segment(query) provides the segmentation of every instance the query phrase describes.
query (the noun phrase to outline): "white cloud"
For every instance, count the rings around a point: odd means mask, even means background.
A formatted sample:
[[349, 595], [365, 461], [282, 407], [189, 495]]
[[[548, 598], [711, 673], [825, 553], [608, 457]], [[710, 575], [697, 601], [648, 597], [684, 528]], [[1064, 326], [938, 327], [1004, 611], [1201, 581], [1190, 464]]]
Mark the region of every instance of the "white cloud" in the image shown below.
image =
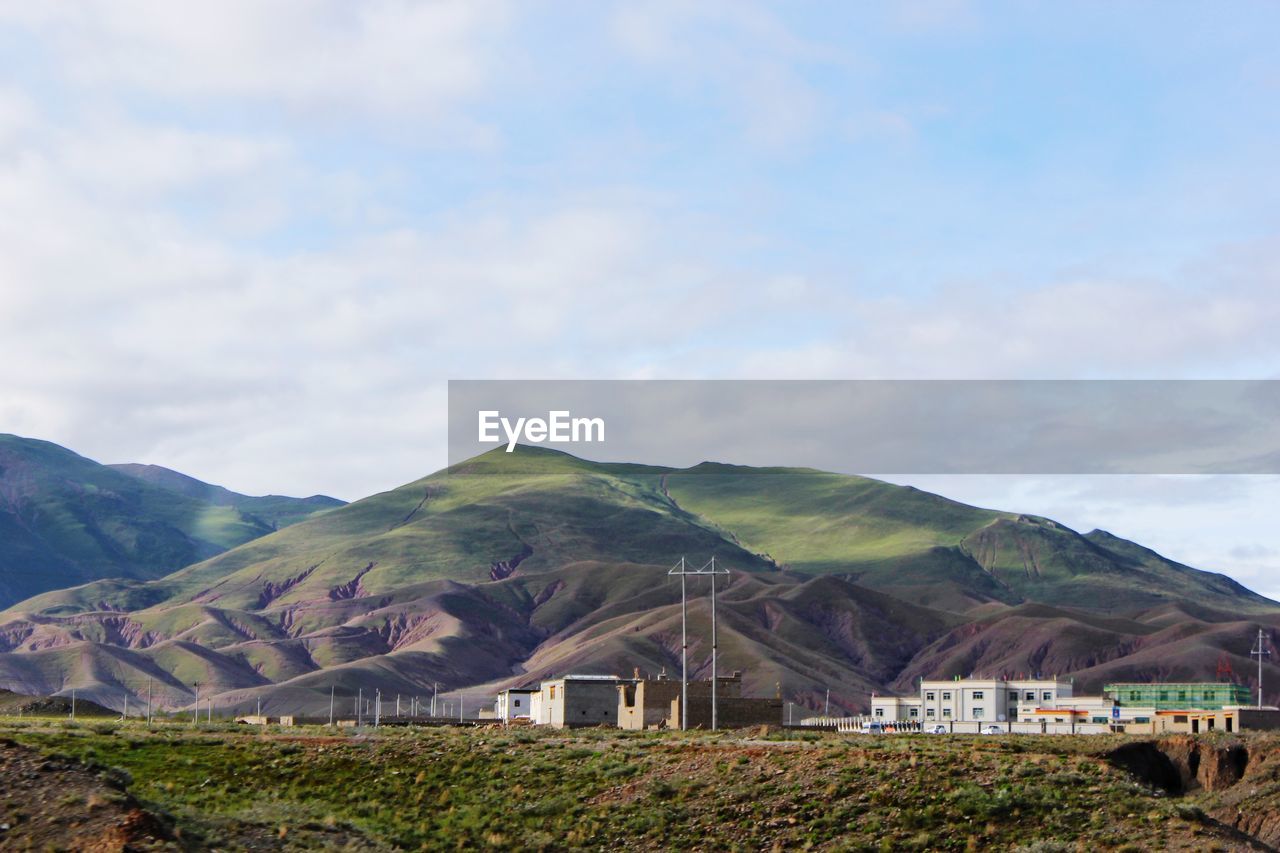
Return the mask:
[[802, 38], [761, 6], [750, 2], [687, 2], [668, 0], [644, 4], [623, 3], [616, 6], [611, 27], [615, 40], [625, 55], [649, 68], [677, 92], [692, 92], [709, 85], [718, 93], [723, 106], [734, 115], [750, 139], [766, 149], [781, 149], [804, 143], [817, 133], [823, 121], [823, 106], [816, 87], [805, 78], [807, 67], [834, 63], [851, 64], [853, 58]]
[[498, 58], [493, 48], [509, 15], [504, 0], [369, 0], [359, 3], [340, 2], [226, 0], [216, 3], [174, 3], [163, 0], [86, 0], [55, 4], [5, 3], [0, 6], [0, 20], [28, 28], [56, 49], [58, 61], [82, 87], [107, 90], [115, 86], [177, 99], [197, 97], [241, 99], [306, 111], [334, 108], [387, 113], [403, 118], [415, 114], [436, 114], [479, 92]]

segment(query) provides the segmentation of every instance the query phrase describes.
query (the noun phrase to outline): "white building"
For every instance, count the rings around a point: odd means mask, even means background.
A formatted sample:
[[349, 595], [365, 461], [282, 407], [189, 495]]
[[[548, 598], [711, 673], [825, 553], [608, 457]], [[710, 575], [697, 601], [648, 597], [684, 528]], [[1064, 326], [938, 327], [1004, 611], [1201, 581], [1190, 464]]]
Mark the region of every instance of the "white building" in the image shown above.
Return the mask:
[[495, 705], [496, 719], [506, 722], [521, 719], [534, 720], [533, 697], [540, 693], [539, 688], [513, 688], [499, 692]]
[[1023, 708], [1055, 708], [1061, 700], [1071, 697], [1072, 685], [1070, 681], [1054, 679], [1007, 680], [1003, 679], [956, 679], [952, 680], [922, 680], [917, 697], [872, 697], [872, 717], [878, 722], [918, 722], [926, 725], [959, 722], [995, 723], [1018, 720]]

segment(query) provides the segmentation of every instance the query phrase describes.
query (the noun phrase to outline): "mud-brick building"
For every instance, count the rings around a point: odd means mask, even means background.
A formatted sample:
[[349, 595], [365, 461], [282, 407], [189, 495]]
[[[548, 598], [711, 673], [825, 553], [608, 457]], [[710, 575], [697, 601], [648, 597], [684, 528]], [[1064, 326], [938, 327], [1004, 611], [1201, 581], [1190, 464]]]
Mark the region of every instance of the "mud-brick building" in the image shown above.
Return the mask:
[[[662, 675], [652, 679], [640, 677], [638, 671], [633, 679], [619, 682], [617, 689], [617, 724], [621, 729], [681, 728], [681, 681]], [[781, 723], [783, 702], [779, 699], [747, 698], [741, 696], [742, 672], [735, 671], [732, 675], [719, 677], [716, 682], [717, 722], [720, 727], [733, 728], [755, 725]], [[712, 720], [711, 680], [688, 682], [688, 728], [710, 728]]]
[[618, 686], [629, 682], [612, 675], [567, 675], [559, 679], [542, 682], [539, 693], [533, 700], [538, 716], [533, 720], [538, 724], [559, 728], [589, 726], [618, 726]]

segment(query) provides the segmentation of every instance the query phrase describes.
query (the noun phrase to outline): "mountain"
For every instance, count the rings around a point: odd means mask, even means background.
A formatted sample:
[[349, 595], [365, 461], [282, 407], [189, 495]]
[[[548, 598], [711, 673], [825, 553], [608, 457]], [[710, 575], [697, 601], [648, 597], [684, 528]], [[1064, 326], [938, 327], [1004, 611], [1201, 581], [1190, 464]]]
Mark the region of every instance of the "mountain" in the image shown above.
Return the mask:
[[[1103, 532], [1080, 535], [1048, 519], [970, 507], [935, 495], [870, 479], [799, 469], [763, 469], [706, 463], [687, 469], [589, 462], [552, 451], [521, 447], [517, 453], [492, 452], [396, 489], [320, 514], [154, 580], [112, 579], [40, 594], [0, 615], [0, 686], [26, 693], [55, 694], [69, 690], [111, 706], [150, 690], [158, 703], [178, 708], [199, 692], [224, 708], [264, 707], [275, 713], [327, 709], [331, 687], [346, 709], [358, 690], [424, 696], [437, 685], [478, 698], [498, 688], [570, 672], [679, 671], [681, 587], [666, 571], [683, 554], [698, 564], [713, 557], [733, 572], [718, 588], [720, 666], [745, 671], [748, 691], [816, 707], [829, 687], [835, 708], [859, 709], [872, 691], [909, 689], [917, 677], [977, 673], [1077, 673], [1081, 688], [1097, 688], [1104, 680], [1174, 673], [1211, 678], [1223, 653], [1244, 673], [1251, 632], [1280, 627], [1280, 606], [1217, 574], [1191, 569]], [[696, 678], [710, 673], [708, 584], [697, 578], [689, 582], [690, 668]]]
[[0, 604], [6, 605], [44, 591], [68, 587], [103, 578], [153, 579], [272, 532], [276, 527], [330, 506], [332, 499], [246, 498], [227, 492], [213, 500], [99, 464], [52, 443], [0, 433]]
[[319, 512], [343, 506], [346, 502], [323, 495], [299, 498], [274, 495], [260, 496], [248, 496], [231, 491], [223, 487], [206, 483], [182, 473], [161, 466], [133, 463], [107, 465], [112, 469], [157, 487], [216, 506], [232, 507], [267, 524], [273, 529], [289, 526]]

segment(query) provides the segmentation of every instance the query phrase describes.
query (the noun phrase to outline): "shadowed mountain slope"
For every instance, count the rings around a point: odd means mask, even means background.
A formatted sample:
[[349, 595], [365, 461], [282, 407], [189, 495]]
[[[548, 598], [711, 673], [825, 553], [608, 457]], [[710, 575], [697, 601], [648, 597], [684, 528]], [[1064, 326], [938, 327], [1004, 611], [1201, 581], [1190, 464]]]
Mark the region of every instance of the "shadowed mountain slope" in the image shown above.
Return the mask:
[[6, 605], [46, 590], [66, 588], [101, 578], [152, 579], [207, 558], [271, 532], [277, 524], [304, 511], [315, 512], [314, 498], [300, 502], [297, 509], [289, 509], [291, 498], [250, 499], [267, 501], [272, 512], [263, 517], [231, 503], [214, 502], [155, 484], [85, 458], [53, 443], [0, 434], [0, 604]]
[[[104, 580], [36, 596], [0, 615], [0, 687], [50, 694], [73, 688], [96, 701], [117, 705], [164, 680], [168, 704], [191, 702], [195, 683], [221, 707], [324, 711], [332, 688], [348, 707], [356, 690], [423, 696], [435, 686], [489, 696], [494, 689], [572, 672], [679, 671], [679, 585], [666, 571], [682, 554], [699, 564], [713, 556], [734, 573], [719, 591], [721, 670], [744, 669], [748, 691], [815, 706], [830, 686], [833, 707], [856, 711], [873, 691], [909, 688], [916, 678], [976, 673], [1077, 672], [1088, 685], [1117, 674], [1157, 672], [1159, 660], [1186, 660], [1174, 669], [1208, 677], [1220, 653], [1245, 654], [1248, 625], [1277, 625], [1278, 606], [1222, 576], [1175, 564], [1146, 549], [1100, 532], [1082, 536], [1047, 519], [973, 508], [934, 495], [869, 479], [794, 469], [755, 469], [705, 464], [686, 470], [592, 463], [551, 451], [523, 448], [511, 455], [497, 450], [413, 483], [312, 517], [156, 580]], [[708, 674], [706, 579], [690, 581], [691, 670], [700, 677]]]

